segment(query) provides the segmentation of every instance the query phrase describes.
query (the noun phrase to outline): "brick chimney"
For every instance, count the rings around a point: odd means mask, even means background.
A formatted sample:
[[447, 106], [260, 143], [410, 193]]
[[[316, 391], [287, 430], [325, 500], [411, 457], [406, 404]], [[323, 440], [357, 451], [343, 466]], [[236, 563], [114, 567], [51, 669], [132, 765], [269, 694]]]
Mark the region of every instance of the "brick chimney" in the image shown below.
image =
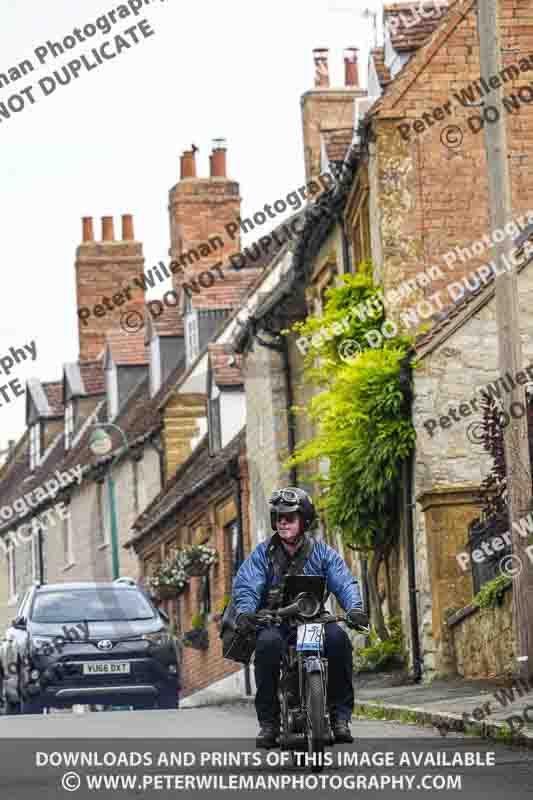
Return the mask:
[[344, 58], [345, 68], [345, 85], [347, 88], [352, 87], [359, 87], [358, 64], [358, 48], [352, 47], [345, 50]]
[[[220, 261], [226, 262], [230, 255], [241, 251], [240, 230], [231, 238], [225, 229], [229, 222], [234, 222], [240, 213], [241, 200], [239, 184], [227, 177], [227, 150], [225, 140], [215, 139], [209, 159], [210, 163], [209, 177], [197, 177], [193, 151], [186, 151], [181, 158], [181, 180], [169, 191], [170, 234], [171, 244], [169, 252], [171, 259], [181, 264], [187, 275], [203, 272]], [[184, 277], [177, 271], [173, 276], [174, 287], [179, 289]]]
[[196, 168], [195, 149], [184, 151], [181, 157], [180, 174], [181, 180], [191, 178], [196, 178]]
[[328, 62], [329, 48], [315, 48], [313, 52], [315, 67], [315, 88], [328, 88], [330, 84], [329, 73], [329, 66]]
[[[122, 217], [122, 240], [115, 240], [114, 219], [110, 216], [102, 216], [102, 241], [94, 241], [93, 217], [82, 217], [82, 242], [77, 248], [75, 261], [79, 340], [79, 361], [95, 360], [101, 355], [107, 332], [119, 328], [121, 315], [124, 309], [137, 309], [144, 315], [144, 290], [135, 286], [132, 280], [144, 272], [143, 244], [134, 240], [133, 216], [125, 213]], [[125, 295], [120, 307], [112, 297], [121, 292], [126, 287], [131, 287], [130, 299]], [[113, 308], [105, 307], [105, 297]], [[90, 309], [89, 316], [84, 309]]]
[[212, 153], [210, 156], [210, 178], [226, 178], [226, 144], [224, 139], [217, 139], [213, 141], [213, 148]]
[[358, 86], [357, 48], [347, 48], [344, 55], [345, 63], [345, 85], [341, 87], [330, 87], [328, 59], [328, 49], [318, 48], [313, 51], [315, 70], [315, 87], [302, 95], [301, 102], [306, 181], [316, 180], [321, 170], [322, 131], [349, 130], [354, 124], [355, 98], [368, 96], [366, 91]]

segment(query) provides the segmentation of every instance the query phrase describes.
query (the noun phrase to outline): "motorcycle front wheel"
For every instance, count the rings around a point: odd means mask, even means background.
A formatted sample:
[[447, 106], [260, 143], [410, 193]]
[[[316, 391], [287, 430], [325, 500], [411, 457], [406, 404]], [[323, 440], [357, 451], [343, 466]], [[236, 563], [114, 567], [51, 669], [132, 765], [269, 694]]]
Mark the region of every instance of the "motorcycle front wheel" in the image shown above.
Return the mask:
[[309, 763], [312, 772], [320, 772], [324, 767], [325, 733], [326, 733], [325, 716], [325, 701], [322, 677], [321, 672], [313, 672], [306, 675], [306, 684], [307, 716], [308, 726], [307, 735], [308, 743]]

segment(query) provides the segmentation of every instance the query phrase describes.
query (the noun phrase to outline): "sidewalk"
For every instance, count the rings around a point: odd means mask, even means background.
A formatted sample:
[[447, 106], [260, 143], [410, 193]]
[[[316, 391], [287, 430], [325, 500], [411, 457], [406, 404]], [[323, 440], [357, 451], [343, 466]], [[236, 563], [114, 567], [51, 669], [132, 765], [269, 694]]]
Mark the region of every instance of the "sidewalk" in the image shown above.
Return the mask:
[[[533, 749], [533, 683], [530, 690], [517, 684], [512, 689], [490, 681], [465, 681], [461, 679], [440, 680], [427, 685], [423, 684], [392, 685], [399, 679], [390, 674], [381, 676], [358, 675], [355, 681], [355, 715], [401, 720], [437, 727], [443, 736], [449, 730], [466, 732], [501, 741], [514, 741]], [[512, 716], [512, 735], [508, 724], [503, 724]]]

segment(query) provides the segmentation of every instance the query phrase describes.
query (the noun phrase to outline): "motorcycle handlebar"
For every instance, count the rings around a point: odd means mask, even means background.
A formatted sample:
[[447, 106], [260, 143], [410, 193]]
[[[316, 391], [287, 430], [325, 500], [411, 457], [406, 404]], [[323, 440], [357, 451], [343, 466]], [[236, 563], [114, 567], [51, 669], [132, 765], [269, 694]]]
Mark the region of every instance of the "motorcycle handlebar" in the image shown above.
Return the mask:
[[[286, 618], [286, 617], [273, 610], [274, 611], [262, 611], [255, 614], [251, 615], [258, 624], [268, 624], [266, 623], [281, 624]], [[348, 619], [345, 615], [335, 616], [326, 612], [323, 614], [312, 620], [306, 620], [310, 622], [320, 622], [324, 623], [343, 622], [349, 625]], [[361, 626], [356, 626], [355, 630], [362, 633], [368, 634], [371, 630], [367, 627]]]

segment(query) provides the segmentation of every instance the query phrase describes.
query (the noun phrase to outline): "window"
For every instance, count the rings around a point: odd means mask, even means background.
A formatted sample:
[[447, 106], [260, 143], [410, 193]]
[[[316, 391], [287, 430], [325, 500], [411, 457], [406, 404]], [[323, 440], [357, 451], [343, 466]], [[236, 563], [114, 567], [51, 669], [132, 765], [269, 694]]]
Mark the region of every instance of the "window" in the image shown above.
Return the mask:
[[199, 353], [198, 322], [197, 312], [191, 312], [185, 316], [185, 328], [186, 354], [187, 364], [191, 364], [197, 357]]
[[211, 455], [217, 452], [221, 449], [221, 431], [220, 408], [220, 394], [215, 398], [210, 398], [208, 402], [208, 412], [209, 418], [208, 422], [209, 444], [209, 449]]
[[354, 223], [353, 234], [353, 269], [357, 273], [359, 265], [362, 261], [370, 260], [371, 256], [370, 231], [368, 193], [360, 206]]
[[99, 546], [105, 546], [110, 540], [110, 526], [109, 513], [108, 490], [108, 482], [98, 483], [97, 495], [98, 519], [97, 541]]
[[8, 591], [9, 597], [8, 601], [11, 605], [16, 602], [16, 575], [15, 552], [15, 546], [11, 543], [8, 549], [7, 554], [8, 587]]
[[109, 418], [112, 419], [118, 414], [118, 381], [117, 370], [115, 366], [111, 366], [106, 370], [107, 374], [107, 396], [109, 407]]
[[161, 368], [161, 360], [159, 342], [159, 337], [154, 336], [150, 344], [150, 389], [152, 398], [156, 394], [161, 386], [162, 381]]
[[63, 552], [64, 566], [71, 566], [74, 562], [72, 526], [71, 516], [70, 513], [62, 521], [62, 530]]
[[73, 437], [75, 420], [74, 404], [72, 400], [66, 407], [65, 412], [65, 450], [69, 450], [71, 446]]
[[32, 582], [37, 582], [40, 578], [39, 571], [39, 536], [38, 531], [34, 531], [30, 540], [31, 554]]
[[239, 526], [238, 521], [235, 520], [224, 527], [224, 533], [227, 550], [230, 556], [231, 573], [228, 577], [227, 587], [228, 593], [231, 591], [233, 580], [242, 562]]
[[211, 601], [210, 578], [210, 573], [202, 577], [201, 593], [201, 605], [200, 612], [202, 616], [207, 617], [211, 612]]
[[41, 427], [39, 422], [35, 422], [30, 428], [30, 469], [33, 470], [39, 465], [41, 458]]

